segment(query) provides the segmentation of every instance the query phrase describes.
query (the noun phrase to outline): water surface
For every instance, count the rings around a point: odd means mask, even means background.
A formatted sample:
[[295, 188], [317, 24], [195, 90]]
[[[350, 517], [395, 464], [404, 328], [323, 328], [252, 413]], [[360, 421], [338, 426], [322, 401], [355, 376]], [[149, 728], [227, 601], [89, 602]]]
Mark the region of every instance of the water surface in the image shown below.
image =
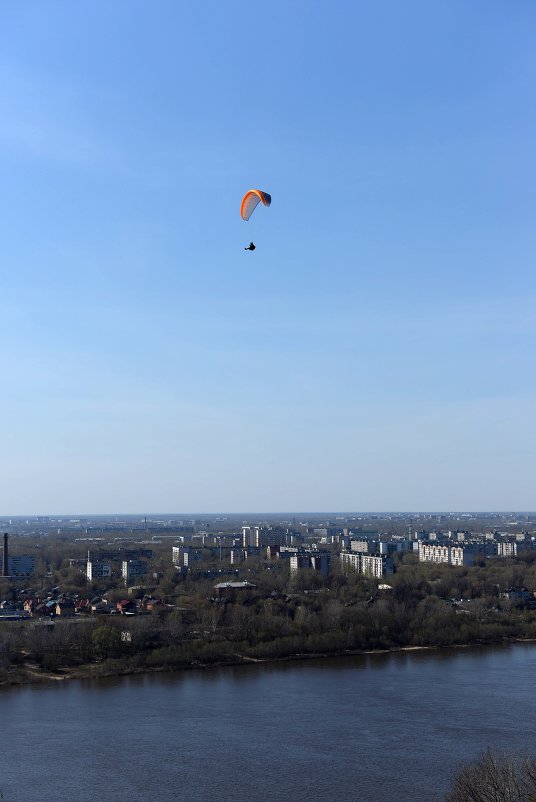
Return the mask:
[[215, 800], [243, 802], [305, 802], [309, 800], [351, 802], [433, 802], [441, 799], [458, 761], [473, 757], [489, 745], [536, 751], [536, 699], [533, 689], [536, 672], [536, 645], [518, 644], [510, 647], [411, 652], [229, 668], [171, 674], [158, 674], [97, 681], [77, 681], [5, 691], [0, 694], [3, 727], [0, 784], [6, 802], [157, 802]]

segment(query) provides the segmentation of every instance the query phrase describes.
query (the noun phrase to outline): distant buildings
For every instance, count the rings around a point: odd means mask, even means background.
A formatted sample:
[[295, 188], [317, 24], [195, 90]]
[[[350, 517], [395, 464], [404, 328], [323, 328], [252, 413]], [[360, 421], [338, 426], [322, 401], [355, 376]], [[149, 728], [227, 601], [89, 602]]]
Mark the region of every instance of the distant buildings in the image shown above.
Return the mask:
[[102, 559], [91, 559], [89, 552], [86, 568], [86, 574], [88, 581], [93, 581], [111, 578], [112, 574], [112, 565], [111, 561]]
[[245, 549], [251, 547], [258, 548], [279, 545], [290, 545], [298, 539], [301, 540], [301, 536], [294, 532], [281, 526], [249, 526], [242, 526], [242, 544]]
[[229, 553], [230, 563], [231, 565], [235, 565], [239, 564], [243, 562], [245, 558], [244, 549], [231, 549]]
[[55, 615], [63, 617], [75, 617], [75, 605], [74, 601], [70, 600], [64, 600], [56, 602], [55, 611]]
[[122, 563], [122, 577], [125, 581], [128, 584], [132, 578], [144, 576], [148, 573], [148, 563], [144, 560], [124, 560]]
[[290, 555], [290, 574], [295, 574], [301, 569], [312, 569], [319, 572], [322, 576], [327, 577], [329, 573], [330, 563], [330, 554], [326, 552], [309, 552], [304, 551], [296, 553]]
[[221, 599], [231, 600], [235, 599], [245, 592], [250, 591], [256, 588], [257, 586], [247, 581], [230, 581], [228, 582], [222, 582], [215, 585], [214, 589], [218, 598]]
[[473, 566], [478, 559], [483, 557], [485, 553], [484, 545], [479, 543], [473, 543], [461, 545], [459, 544], [418, 541], [418, 551], [419, 561], [448, 564], [456, 566]]
[[34, 556], [24, 555], [18, 555], [12, 556], [9, 554], [8, 543], [9, 536], [6, 531], [3, 535], [3, 544], [1, 570], [1, 576], [6, 577], [20, 577], [29, 576], [34, 573], [35, 561]]
[[202, 549], [196, 549], [189, 546], [182, 545], [172, 547], [172, 560], [173, 564], [176, 568], [191, 567], [193, 563], [201, 562], [203, 558], [203, 553]]
[[4, 567], [2, 561], [2, 575], [12, 577], [23, 577], [30, 576], [34, 573], [35, 567], [35, 558], [30, 555], [8, 555], [8, 566], [7, 571], [4, 572]]
[[497, 542], [496, 546], [497, 550], [497, 556], [502, 557], [510, 557], [517, 556], [518, 550], [518, 541], [504, 541], [502, 542]]
[[350, 551], [357, 553], [368, 553], [373, 550], [374, 542], [364, 539], [352, 539], [350, 542]]
[[346, 552], [342, 551], [340, 555], [341, 567], [343, 571], [351, 571], [379, 578], [385, 575], [393, 574], [394, 570], [394, 566], [392, 558], [385, 554], [372, 555], [356, 552]]

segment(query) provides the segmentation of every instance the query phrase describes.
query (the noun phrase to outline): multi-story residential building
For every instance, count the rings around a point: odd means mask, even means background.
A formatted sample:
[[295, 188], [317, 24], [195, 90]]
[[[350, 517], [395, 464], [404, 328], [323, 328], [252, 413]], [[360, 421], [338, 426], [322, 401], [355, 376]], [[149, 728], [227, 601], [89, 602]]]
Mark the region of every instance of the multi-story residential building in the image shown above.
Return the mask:
[[450, 561], [450, 545], [442, 545], [442, 544], [419, 541], [418, 546], [419, 561], [423, 561], [448, 564]]
[[188, 552], [189, 548], [188, 546], [172, 546], [172, 561], [173, 565], [177, 568], [183, 567], [185, 565], [184, 560], [184, 555]]
[[229, 553], [231, 566], [232, 565], [238, 564], [244, 561], [245, 557], [244, 550], [240, 548], [232, 548]]
[[341, 566], [343, 570], [348, 569], [353, 571], [357, 573], [360, 573], [361, 558], [362, 554], [356, 551], [342, 551], [340, 555]]
[[100, 560], [90, 559], [88, 554], [88, 559], [86, 569], [86, 576], [89, 581], [94, 581], [112, 577], [112, 563], [107, 560]]
[[260, 558], [262, 551], [260, 547], [250, 546], [244, 549], [243, 548], [244, 560], [252, 560]]
[[356, 529], [349, 529], [348, 531], [352, 538], [352, 539], [371, 540], [377, 540], [379, 537], [379, 531], [375, 529], [368, 529], [358, 528]]
[[182, 546], [178, 547], [173, 547], [173, 551], [172, 560], [175, 567], [191, 567], [194, 563], [203, 561], [203, 550], [201, 549], [190, 548], [189, 546]]
[[374, 545], [373, 541], [363, 539], [359, 540], [351, 540], [350, 545], [350, 551], [358, 553], [369, 553], [369, 551], [373, 550]]
[[341, 552], [340, 557], [342, 570], [351, 570], [355, 572], [377, 577], [393, 574], [394, 570], [394, 565], [391, 557], [385, 554], [381, 555], [372, 555], [354, 552]]
[[470, 566], [474, 565], [479, 556], [484, 555], [485, 551], [483, 544], [476, 543], [464, 544], [442, 544], [419, 541], [418, 548], [419, 560], [423, 561], [448, 564], [456, 566]]
[[340, 544], [341, 548], [345, 550], [349, 550], [351, 546], [351, 537], [347, 534], [343, 534], [340, 539]]
[[497, 556], [502, 557], [509, 557], [516, 556], [518, 551], [518, 543], [514, 541], [500, 541], [496, 543], [496, 548]]
[[384, 575], [388, 575], [393, 574], [394, 570], [393, 562], [390, 556], [386, 555], [361, 555], [361, 563], [360, 572], [371, 576], [380, 577]]
[[398, 551], [398, 544], [393, 541], [380, 541], [378, 544], [377, 550], [381, 555], [385, 555], [390, 556]]
[[475, 550], [467, 548], [466, 546], [455, 546], [453, 545], [450, 550], [450, 564], [454, 566], [474, 565], [475, 561]]
[[443, 532], [431, 531], [427, 534], [427, 539], [430, 541], [443, 541], [447, 539], [447, 535]]
[[310, 557], [310, 567], [324, 576], [327, 577], [329, 573], [330, 563], [330, 553], [321, 552], [320, 553], [312, 554]]
[[148, 562], [145, 560], [124, 560], [122, 563], [122, 577], [127, 584], [133, 578], [147, 575], [148, 570]]
[[271, 545], [280, 545], [285, 544], [290, 536], [286, 529], [280, 526], [242, 526], [242, 543], [244, 548], [252, 547], [259, 548]]
[[413, 549], [414, 543], [411, 539], [403, 538], [398, 538], [394, 537], [392, 542], [396, 544], [396, 553], [402, 553], [411, 552]]
[[313, 568], [324, 576], [328, 576], [330, 564], [330, 554], [326, 552], [300, 552], [290, 555], [290, 570], [291, 574], [295, 574], [301, 569]]
[[145, 559], [151, 560], [153, 555], [153, 550], [149, 548], [144, 548], [140, 547], [135, 549], [126, 549], [124, 552], [124, 559], [128, 560]]

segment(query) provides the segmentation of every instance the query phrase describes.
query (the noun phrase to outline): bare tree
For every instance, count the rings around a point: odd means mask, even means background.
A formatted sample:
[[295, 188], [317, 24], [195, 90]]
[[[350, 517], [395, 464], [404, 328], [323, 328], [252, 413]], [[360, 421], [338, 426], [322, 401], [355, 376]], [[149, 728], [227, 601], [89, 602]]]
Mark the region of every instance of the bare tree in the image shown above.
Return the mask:
[[536, 758], [523, 755], [514, 755], [507, 753], [498, 753], [489, 749], [474, 761], [463, 766], [455, 777], [451, 789], [444, 802], [536, 802]]

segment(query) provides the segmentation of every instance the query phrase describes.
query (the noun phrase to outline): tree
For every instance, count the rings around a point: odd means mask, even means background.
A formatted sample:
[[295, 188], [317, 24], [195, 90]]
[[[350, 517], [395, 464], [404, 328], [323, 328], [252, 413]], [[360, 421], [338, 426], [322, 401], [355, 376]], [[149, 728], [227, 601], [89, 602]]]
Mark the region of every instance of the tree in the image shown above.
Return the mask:
[[95, 628], [92, 633], [92, 639], [95, 651], [98, 656], [102, 658], [107, 658], [115, 655], [120, 647], [121, 641], [121, 636], [118, 629], [106, 625], [102, 625]]
[[458, 772], [454, 779], [452, 787], [444, 802], [536, 802], [536, 758], [523, 755], [514, 755], [507, 753], [498, 753], [489, 749], [474, 761], [463, 766]]

